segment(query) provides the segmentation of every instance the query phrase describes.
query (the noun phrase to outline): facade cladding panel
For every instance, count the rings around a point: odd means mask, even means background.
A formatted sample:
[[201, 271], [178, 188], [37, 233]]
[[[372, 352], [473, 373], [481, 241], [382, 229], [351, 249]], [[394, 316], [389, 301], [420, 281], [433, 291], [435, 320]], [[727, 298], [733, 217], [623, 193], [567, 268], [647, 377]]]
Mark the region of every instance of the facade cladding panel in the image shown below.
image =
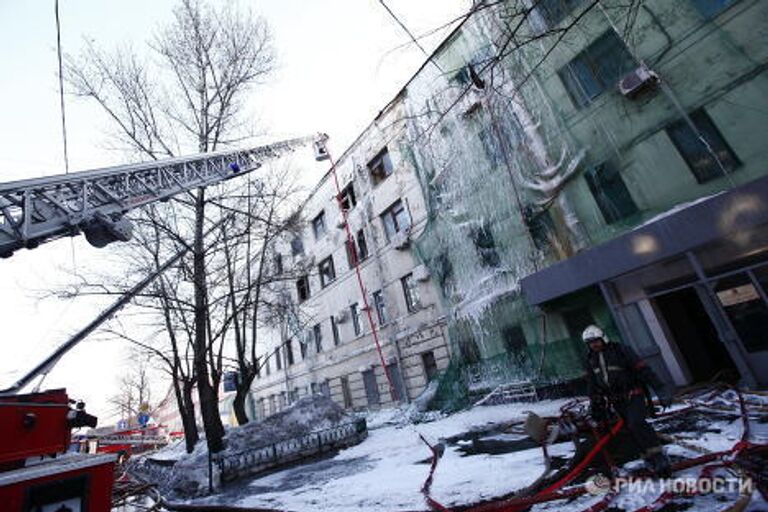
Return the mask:
[[[617, 35], [602, 9], [590, 9], [591, 2], [546, 0], [538, 3], [527, 20], [500, 4], [479, 11], [462, 22], [431, 56], [437, 66], [424, 65], [372, 124], [338, 160], [339, 181], [355, 193], [343, 196], [357, 247], [346, 248], [339, 228], [337, 192], [326, 175], [301, 211], [308, 226], [297, 237], [304, 242], [301, 255], [288, 237], [277, 245], [286, 273], [299, 261], [319, 262], [330, 256], [338, 263], [355, 251], [359, 265], [336, 265], [336, 278], [322, 289], [319, 276], [310, 275], [311, 296], [296, 306], [300, 318], [312, 318], [309, 324], [336, 322], [340, 342], [254, 383], [258, 397], [276, 395], [287, 386], [308, 389], [310, 380], [329, 379], [332, 397], [346, 407], [370, 407], [362, 372], [384, 367], [374, 352], [368, 315], [353, 275], [358, 268], [367, 291], [383, 290], [389, 320], [380, 330], [386, 365], [398, 364], [407, 397], [415, 397], [430, 379], [454, 379], [459, 386], [472, 374], [491, 386], [493, 379], [529, 379], [542, 387], [582, 377], [579, 330], [585, 322], [600, 323], [616, 341], [636, 345], [682, 384], [695, 380], [677, 354], [686, 352], [685, 342], [666, 333], [682, 329], [646, 295], [643, 300], [621, 295], [637, 288], [634, 276], [663, 253], [686, 262], [685, 245], [702, 267], [733, 268], [749, 264], [738, 286], [712, 281], [712, 301], [733, 293], [748, 305], [727, 303], [717, 325], [730, 324], [750, 349], [748, 363], [734, 359], [734, 368], [745, 377], [762, 356], [749, 334], [755, 330], [749, 319], [763, 317], [756, 299], [763, 255], [756, 235], [740, 230], [764, 212], [756, 181], [768, 172], [765, 138], [767, 40], [755, 37], [768, 17], [768, 3], [743, 0], [647, 0], [641, 10], [606, 9], [623, 31]], [[703, 233], [697, 219], [669, 234], [664, 219], [673, 213], [739, 190], [745, 193], [712, 216], [706, 247], [681, 243]], [[518, 35], [536, 38], [551, 27], [576, 23], [552, 51], [530, 44], [525, 52], [510, 52], [496, 64], [492, 88], [485, 67], [511, 27], [519, 26]], [[462, 396], [437, 395], [434, 405], [445, 408], [465, 406]], [[587, 278], [619, 269], [621, 285]], [[324, 235], [313, 237], [318, 212], [324, 212]], [[566, 268], [583, 267], [584, 274], [564, 273], [562, 279], [548, 279]], [[624, 244], [618, 263], [611, 255], [612, 244]], [[620, 300], [632, 301], [632, 314], [621, 311]], [[713, 301], [700, 311], [704, 318], [717, 308]], [[546, 284], [534, 293], [528, 284], [538, 280]], [[392, 403], [388, 393], [381, 393], [381, 407]], [[290, 295], [298, 303], [296, 286], [288, 286]], [[356, 322], [349, 310], [357, 302]]]

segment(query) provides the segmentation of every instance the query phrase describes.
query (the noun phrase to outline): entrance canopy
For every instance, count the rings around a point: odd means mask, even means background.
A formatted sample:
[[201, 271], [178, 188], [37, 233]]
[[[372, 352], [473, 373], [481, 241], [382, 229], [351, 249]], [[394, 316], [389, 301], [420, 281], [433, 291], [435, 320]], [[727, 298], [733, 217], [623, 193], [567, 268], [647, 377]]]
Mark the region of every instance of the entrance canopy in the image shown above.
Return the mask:
[[522, 292], [530, 305], [538, 305], [572, 292], [616, 277], [641, 267], [655, 263], [719, 239], [731, 239], [738, 242], [740, 238], [758, 226], [768, 223], [768, 177], [763, 177], [733, 189], [678, 206], [611, 240], [521, 279]]

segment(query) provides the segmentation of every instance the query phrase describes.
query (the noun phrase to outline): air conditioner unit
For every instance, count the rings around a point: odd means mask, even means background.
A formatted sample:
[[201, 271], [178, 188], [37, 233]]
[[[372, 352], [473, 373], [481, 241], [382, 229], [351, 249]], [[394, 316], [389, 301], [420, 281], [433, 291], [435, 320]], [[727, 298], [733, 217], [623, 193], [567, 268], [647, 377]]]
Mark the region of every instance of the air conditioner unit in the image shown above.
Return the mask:
[[418, 281], [426, 281], [430, 279], [430, 274], [429, 270], [426, 266], [422, 264], [423, 265], [419, 265], [413, 269], [413, 277]]
[[642, 65], [623, 77], [618, 84], [619, 91], [626, 97], [631, 99], [637, 96], [642, 92], [655, 86], [659, 80], [659, 76], [653, 71], [649, 69], [644, 65]]
[[410, 236], [410, 229], [405, 229], [394, 234], [392, 238], [392, 243], [394, 247], [398, 250], [405, 250], [409, 248], [411, 243]]

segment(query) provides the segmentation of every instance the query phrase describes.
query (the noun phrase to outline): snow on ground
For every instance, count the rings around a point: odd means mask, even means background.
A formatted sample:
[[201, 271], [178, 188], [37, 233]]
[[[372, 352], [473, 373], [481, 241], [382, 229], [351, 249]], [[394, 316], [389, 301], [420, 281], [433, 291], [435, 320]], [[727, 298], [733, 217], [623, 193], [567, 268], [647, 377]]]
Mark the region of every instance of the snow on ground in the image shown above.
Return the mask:
[[[478, 407], [429, 423], [403, 426], [385, 426], [370, 431], [368, 439], [359, 445], [344, 450], [332, 458], [290, 468], [226, 488], [222, 495], [194, 501], [198, 503], [231, 504], [246, 507], [262, 507], [298, 511], [398, 511], [427, 509], [420, 489], [429, 472], [430, 450], [419, 438], [420, 433], [431, 443], [471, 431], [488, 430], [524, 419], [527, 411], [532, 410], [542, 416], [556, 416], [565, 399], [527, 404], [513, 404]], [[447, 446], [435, 472], [431, 496], [445, 505], [467, 504], [482, 499], [503, 495], [529, 484], [538, 477], [543, 468], [541, 450], [534, 449], [494, 455], [483, 453], [464, 457], [457, 446]], [[562, 443], [551, 448], [552, 455], [569, 455], [573, 452], [571, 443]], [[386, 411], [377, 414], [378, 421], [390, 414]]]

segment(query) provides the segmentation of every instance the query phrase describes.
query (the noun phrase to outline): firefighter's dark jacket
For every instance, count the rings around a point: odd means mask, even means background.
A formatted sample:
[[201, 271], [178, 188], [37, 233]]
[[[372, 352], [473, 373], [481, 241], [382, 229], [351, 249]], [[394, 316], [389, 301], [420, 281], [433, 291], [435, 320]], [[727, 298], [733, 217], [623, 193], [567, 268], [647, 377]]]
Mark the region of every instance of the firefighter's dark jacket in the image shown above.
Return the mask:
[[596, 351], [588, 350], [587, 359], [587, 371], [588, 391], [592, 408], [593, 416], [605, 416], [607, 407], [611, 406], [615, 409], [620, 409], [627, 404], [630, 398], [634, 395], [648, 396], [648, 388], [653, 389], [661, 400], [665, 401], [671, 396], [668, 388], [659, 379], [643, 359], [639, 358], [631, 348], [615, 343], [605, 343], [602, 351]]

